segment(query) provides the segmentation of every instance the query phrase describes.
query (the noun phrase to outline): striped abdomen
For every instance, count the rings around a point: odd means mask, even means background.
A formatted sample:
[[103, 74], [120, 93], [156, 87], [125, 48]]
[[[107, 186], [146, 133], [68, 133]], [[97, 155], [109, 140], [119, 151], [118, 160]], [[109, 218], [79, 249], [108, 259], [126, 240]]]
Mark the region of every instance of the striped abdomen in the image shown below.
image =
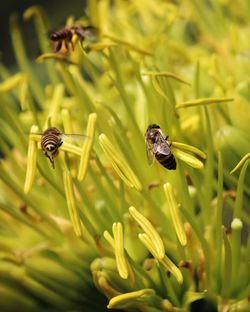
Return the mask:
[[167, 155], [157, 152], [155, 154], [155, 158], [158, 160], [161, 165], [170, 170], [175, 170], [176, 168], [176, 161], [173, 154], [171, 153]]
[[67, 28], [65, 28], [60, 30], [59, 30], [53, 33], [49, 36], [50, 38], [50, 40], [55, 41], [66, 40], [70, 41], [72, 38], [73, 34], [71, 30]]
[[60, 135], [61, 134], [60, 131], [55, 128], [48, 128], [43, 134], [41, 140], [41, 146], [43, 150], [53, 153], [56, 153], [58, 148], [59, 148], [62, 143], [62, 141]]

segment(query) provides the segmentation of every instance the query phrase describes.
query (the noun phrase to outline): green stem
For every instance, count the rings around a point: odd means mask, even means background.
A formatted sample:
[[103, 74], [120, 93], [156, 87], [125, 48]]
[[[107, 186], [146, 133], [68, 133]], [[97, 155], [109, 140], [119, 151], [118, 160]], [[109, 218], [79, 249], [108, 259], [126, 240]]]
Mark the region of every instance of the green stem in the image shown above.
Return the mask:
[[220, 293], [221, 285], [221, 278], [222, 266], [221, 268], [222, 262], [222, 234], [221, 230], [222, 222], [223, 200], [223, 165], [222, 156], [220, 152], [218, 154], [218, 176], [217, 197], [217, 201], [216, 222], [216, 266], [215, 264], [216, 270], [216, 291]]
[[10, 23], [11, 37], [14, 51], [16, 58], [16, 59], [21, 70], [27, 74], [29, 83], [32, 93], [36, 100], [39, 104], [42, 108], [45, 101], [44, 93], [41, 85], [37, 78], [37, 76], [33, 70], [31, 65], [26, 54], [26, 50], [24, 46], [18, 23], [18, 16], [15, 14], [13, 14], [10, 19]]
[[246, 172], [248, 166], [250, 162], [250, 159], [248, 159], [244, 164], [241, 170], [238, 182], [237, 188], [237, 192], [235, 204], [234, 214], [234, 218], [238, 218], [240, 219], [242, 218], [243, 202], [243, 198], [244, 184]]
[[230, 293], [232, 280], [232, 253], [231, 246], [223, 228], [222, 229], [223, 233], [224, 253], [224, 259], [223, 272], [222, 291], [221, 290], [222, 295], [224, 298], [228, 298]]

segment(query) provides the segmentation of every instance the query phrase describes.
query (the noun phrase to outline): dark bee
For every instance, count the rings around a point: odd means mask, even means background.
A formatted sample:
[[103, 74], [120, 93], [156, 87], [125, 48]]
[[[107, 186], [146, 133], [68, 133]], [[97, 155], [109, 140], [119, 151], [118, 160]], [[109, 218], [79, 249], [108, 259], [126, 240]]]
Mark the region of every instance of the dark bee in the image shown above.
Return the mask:
[[84, 139], [88, 138], [88, 137], [84, 135], [72, 134], [65, 134], [61, 133], [58, 129], [54, 127], [51, 127], [47, 129], [41, 134], [41, 147], [45, 155], [50, 161], [53, 168], [55, 168], [54, 162], [54, 158], [58, 155], [60, 146], [63, 144], [62, 138], [69, 140], [75, 139], [79, 140], [80, 139]]
[[158, 125], [154, 124], [150, 125], [149, 125], [145, 134], [146, 147], [147, 151], [148, 160], [149, 164], [153, 163], [154, 158], [156, 158], [161, 165], [170, 170], [175, 170], [176, 168], [176, 161], [173, 154], [172, 153], [170, 147], [167, 143], [168, 135], [164, 140], [164, 137], [161, 129]]
[[[54, 32], [49, 35], [50, 40], [54, 43], [55, 47], [54, 48], [55, 52], [60, 52], [64, 43], [66, 51], [67, 53], [69, 50], [69, 46], [70, 44], [73, 51], [77, 40], [84, 41], [85, 37], [95, 36], [97, 30], [95, 27], [91, 26], [80, 26], [74, 25], [70, 27], [64, 27]], [[77, 39], [73, 42], [73, 37], [75, 34]]]
[[63, 144], [63, 142], [61, 138], [61, 133], [58, 129], [53, 127], [54, 128], [49, 128], [43, 132], [43, 133], [41, 137], [41, 147], [45, 155], [50, 161], [53, 168], [55, 168], [54, 163], [54, 158], [58, 155], [59, 149], [58, 151], [59, 147]]

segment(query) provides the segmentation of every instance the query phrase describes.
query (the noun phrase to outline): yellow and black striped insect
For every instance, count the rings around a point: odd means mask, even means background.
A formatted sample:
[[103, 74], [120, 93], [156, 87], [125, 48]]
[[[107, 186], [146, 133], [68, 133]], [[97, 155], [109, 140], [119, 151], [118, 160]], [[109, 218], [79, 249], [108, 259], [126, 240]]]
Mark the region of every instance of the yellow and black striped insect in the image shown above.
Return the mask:
[[[93, 26], [82, 26], [74, 25], [70, 27], [64, 27], [54, 32], [53, 32], [49, 35], [49, 39], [54, 43], [54, 51], [57, 52], [62, 52], [63, 48], [63, 44], [66, 51], [65, 50], [66, 54], [69, 50], [69, 44], [74, 51], [75, 44], [79, 39], [81, 43], [87, 37], [92, 37], [96, 35], [97, 33], [97, 29]], [[73, 40], [74, 35], [76, 36], [76, 40]]]
[[52, 167], [53, 168], [55, 168], [54, 162], [54, 158], [58, 155], [60, 147], [63, 143], [62, 139], [71, 140], [83, 140], [88, 138], [88, 136], [77, 134], [65, 134], [61, 133], [58, 129], [54, 127], [51, 127], [47, 129], [41, 134], [41, 147], [43, 151], [45, 156], [50, 160]]
[[176, 161], [174, 156], [171, 151], [170, 146], [167, 142], [168, 136], [164, 137], [161, 129], [159, 125], [153, 124], [152, 124], [148, 126], [145, 135], [146, 148], [147, 152], [148, 162], [151, 166], [155, 158], [156, 158], [159, 163], [164, 167], [170, 170], [175, 170], [176, 168]]

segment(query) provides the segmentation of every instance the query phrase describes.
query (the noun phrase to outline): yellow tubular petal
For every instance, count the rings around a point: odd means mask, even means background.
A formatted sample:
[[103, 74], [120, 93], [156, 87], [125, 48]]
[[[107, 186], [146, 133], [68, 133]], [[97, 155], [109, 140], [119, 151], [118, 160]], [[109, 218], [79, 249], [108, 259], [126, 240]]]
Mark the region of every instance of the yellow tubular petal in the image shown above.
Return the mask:
[[1, 83], [0, 84], [0, 94], [11, 91], [12, 90], [21, 83], [26, 76], [23, 74], [19, 73], [12, 76], [7, 79], [6, 79]]
[[167, 96], [163, 91], [161, 88], [160, 84], [156, 76], [154, 75], [152, 75], [151, 78], [152, 84], [156, 92], [160, 95], [168, 102], [169, 102], [169, 98]]
[[184, 80], [184, 79], [177, 75], [173, 73], [169, 72], [159, 72], [150, 71], [142, 73], [142, 75], [153, 76], [163, 77], [172, 78], [177, 81], [188, 85], [192, 85], [190, 83]]
[[87, 0], [87, 4], [88, 12], [91, 24], [97, 26], [95, 27], [99, 27], [100, 22], [99, 11], [98, 7], [99, 8], [97, 0]]
[[184, 151], [190, 152], [194, 154], [195, 154], [203, 159], [206, 159], [206, 154], [202, 151], [195, 147], [187, 144], [176, 142], [172, 142], [172, 146], [176, 148], [176, 149], [180, 149]]
[[104, 276], [101, 275], [96, 277], [97, 281], [97, 285], [108, 298], [116, 296], [121, 293], [119, 292], [110, 285], [109, 282]]
[[47, 60], [54, 59], [60, 61], [62, 61], [68, 63], [72, 65], [76, 65], [76, 64], [64, 56], [64, 55], [56, 53], [45, 53], [36, 58], [36, 62], [39, 63], [41, 63]]
[[155, 248], [147, 234], [143, 233], [145, 234], [139, 234], [138, 236], [141, 241], [149, 251], [154, 257], [154, 258], [158, 260], [161, 265], [168, 271], [172, 273], [180, 284], [183, 282], [183, 277], [181, 272], [177, 266], [176, 266], [165, 254], [163, 258], [159, 259], [156, 252]]
[[161, 260], [159, 261], [165, 268], [168, 271], [175, 277], [178, 282], [178, 283], [182, 284], [183, 282], [183, 277], [181, 272], [179, 268], [166, 256]]
[[103, 234], [105, 239], [106, 239], [113, 249], [115, 249], [115, 242], [113, 238], [108, 231], [104, 231], [104, 233]]
[[[28, 152], [27, 159], [27, 168], [24, 186], [24, 192], [26, 195], [30, 191], [34, 180], [36, 167], [37, 153], [37, 143], [36, 141], [32, 139], [32, 135], [30, 135], [29, 138]], [[34, 125], [31, 128], [30, 132], [33, 133], [39, 132], [38, 131], [38, 127]]]
[[140, 213], [136, 210], [136, 208], [131, 206], [129, 209], [129, 211], [132, 216], [142, 228], [148, 236], [152, 242], [152, 244], [153, 244], [157, 254], [157, 258], [161, 259], [163, 258], [165, 254], [165, 250], [163, 242], [159, 234], [158, 233], [149, 221]]
[[27, 21], [33, 17], [33, 16], [37, 16], [45, 23], [47, 23], [47, 20], [44, 12], [40, 6], [32, 6], [25, 10], [25, 11], [23, 15], [24, 20]]
[[[40, 134], [36, 134], [36, 132], [32, 132], [32, 134], [30, 131], [30, 139], [34, 140], [32, 141], [40, 142], [41, 140], [41, 135]], [[36, 129], [32, 130], [32, 127], [31, 130], [33, 131]], [[37, 128], [38, 130], [38, 127]]]
[[226, 97], [224, 98], [205, 98], [188, 101], [181, 103], [180, 103], [176, 105], [176, 109], [184, 108], [188, 107], [204, 105], [214, 104], [224, 102], [234, 101], [234, 98], [230, 97]]
[[[181, 118], [180, 123], [181, 131], [182, 129], [183, 133], [187, 131], [191, 132], [191, 133], [196, 131], [197, 133], [200, 123], [200, 116], [198, 114], [194, 114], [185, 118]], [[174, 143], [173, 141], [172, 143]]]
[[62, 119], [64, 128], [64, 132], [67, 133], [73, 133], [72, 124], [72, 120], [70, 116], [69, 110], [67, 109], [62, 109], [61, 112]]
[[128, 266], [125, 257], [124, 250], [123, 233], [122, 224], [120, 223], [114, 223], [113, 226], [113, 232], [115, 244], [115, 252], [116, 262], [119, 274], [122, 277], [120, 278], [127, 279], [128, 277]]
[[79, 156], [81, 156], [82, 149], [81, 148], [67, 142], [63, 142], [63, 143], [60, 148], [60, 150], [71, 153], [75, 154]]
[[53, 125], [58, 124], [57, 119], [58, 121], [59, 113], [60, 105], [61, 105], [64, 94], [64, 85], [61, 83], [60, 83], [55, 86], [52, 98], [50, 102], [50, 110], [48, 116], [48, 118], [51, 118], [51, 124]]
[[167, 200], [168, 207], [170, 211], [170, 213], [175, 230], [178, 238], [182, 246], [185, 246], [187, 243], [186, 233], [185, 232], [184, 227], [181, 220], [179, 209], [179, 207], [175, 198], [172, 186], [170, 183], [167, 183], [163, 185], [164, 189]]
[[239, 162], [231, 171], [230, 174], [233, 174], [234, 173], [241, 168], [248, 159], [250, 159], [250, 153], [247, 153]]
[[127, 162], [124, 158], [107, 137], [104, 133], [99, 136], [99, 141], [102, 148], [107, 157], [109, 158], [114, 168], [117, 173], [126, 184], [130, 187], [135, 187], [136, 191], [141, 191], [142, 187], [141, 183], [140, 182], [135, 174]]
[[185, 162], [189, 165], [194, 168], [201, 169], [204, 167], [203, 163], [198, 159], [194, 156], [183, 151], [174, 147], [171, 147], [171, 149], [174, 155], [175, 156], [181, 160]]
[[[64, 131], [66, 134], [70, 134], [73, 133], [72, 120], [70, 115], [68, 109], [63, 109], [61, 112], [62, 122], [63, 120]], [[73, 155], [69, 155], [70, 167], [70, 171], [73, 177], [76, 177], [78, 164], [77, 165], [77, 160]]]
[[90, 158], [91, 151], [94, 140], [95, 131], [96, 127], [97, 113], [93, 113], [89, 115], [88, 121], [86, 134], [89, 138], [84, 141], [81, 151], [81, 156], [78, 174], [78, 180], [81, 181], [85, 178]]
[[28, 83], [27, 78], [28, 77], [24, 76], [22, 81], [20, 85], [19, 97], [22, 110], [25, 110], [29, 108], [28, 101]]
[[106, 48], [110, 48], [118, 45], [115, 43], [98, 43], [94, 44], [90, 44], [83, 49], [88, 53], [92, 51], [101, 51], [105, 49]]
[[156, 250], [154, 245], [148, 235], [144, 233], [140, 233], [139, 235], [138, 233], [138, 236], [141, 241], [153, 256], [154, 258], [159, 259], [158, 257], [158, 253], [157, 250]]
[[152, 289], [144, 289], [136, 291], [128, 293], [127, 293], [114, 297], [109, 301], [108, 308], [111, 309], [122, 307], [124, 304], [129, 303], [133, 300], [139, 299], [143, 297], [151, 296], [155, 294], [155, 291]]
[[73, 188], [73, 184], [72, 179], [70, 173], [66, 168], [63, 173], [64, 186], [65, 190], [67, 204], [71, 220], [76, 236], [80, 237], [82, 234], [81, 221], [80, 219], [78, 210], [76, 206], [74, 193]]
[[115, 42], [119, 44], [123, 45], [129, 49], [143, 55], [150, 55], [148, 56], [153, 55], [150, 52], [146, 51], [131, 43], [124, 40], [122, 40], [113, 36], [107, 34], [103, 34], [103, 37], [110, 39]]

